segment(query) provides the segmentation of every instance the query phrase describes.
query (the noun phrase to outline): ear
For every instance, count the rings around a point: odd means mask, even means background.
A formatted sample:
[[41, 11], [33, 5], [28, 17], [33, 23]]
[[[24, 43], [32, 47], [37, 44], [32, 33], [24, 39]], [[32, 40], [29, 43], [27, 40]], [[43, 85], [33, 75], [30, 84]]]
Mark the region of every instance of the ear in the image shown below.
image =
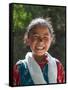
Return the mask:
[[29, 40], [27, 32], [26, 32], [24, 36], [24, 45], [25, 43], [28, 47], [30, 43], [29, 44]]
[[26, 45], [29, 46], [30, 46], [30, 40], [28, 38], [26, 41]]

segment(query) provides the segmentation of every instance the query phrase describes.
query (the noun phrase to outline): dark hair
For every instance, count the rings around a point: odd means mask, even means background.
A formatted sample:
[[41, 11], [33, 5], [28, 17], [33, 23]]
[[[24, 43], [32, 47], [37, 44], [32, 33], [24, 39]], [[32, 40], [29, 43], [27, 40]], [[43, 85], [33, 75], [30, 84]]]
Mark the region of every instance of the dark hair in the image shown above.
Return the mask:
[[27, 30], [24, 37], [24, 43], [27, 44], [27, 38], [28, 40], [30, 33], [31, 35], [32, 30], [37, 28], [40, 27], [47, 27], [49, 29], [49, 33], [50, 32], [53, 39], [52, 44], [55, 43], [55, 35], [53, 29], [52, 24], [50, 20], [50, 18], [42, 19], [44, 18], [35, 18], [37, 19], [33, 19], [30, 23], [27, 28]]

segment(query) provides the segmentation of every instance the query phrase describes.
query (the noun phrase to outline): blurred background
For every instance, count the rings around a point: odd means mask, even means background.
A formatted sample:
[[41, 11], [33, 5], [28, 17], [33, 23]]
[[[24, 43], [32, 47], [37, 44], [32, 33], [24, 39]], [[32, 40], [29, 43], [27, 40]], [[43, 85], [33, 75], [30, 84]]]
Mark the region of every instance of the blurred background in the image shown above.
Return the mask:
[[55, 57], [61, 61], [65, 69], [66, 63], [66, 7], [64, 6], [59, 6], [43, 5], [39, 5], [23, 4], [11, 4], [10, 7], [10, 23], [11, 25], [10, 30], [12, 34], [11, 37], [12, 41], [11, 45], [12, 43], [12, 53], [13, 55], [11, 57], [13, 56], [12, 61], [14, 65], [18, 60], [23, 59], [24, 59], [27, 52], [31, 50], [30, 49], [24, 45], [23, 41], [24, 33], [26, 32], [27, 28], [27, 27], [32, 19], [39, 17], [43, 17], [44, 19], [48, 17], [50, 17], [52, 22], [53, 27], [56, 37], [56, 43], [52, 46], [51, 47], [49, 51], [50, 54]]

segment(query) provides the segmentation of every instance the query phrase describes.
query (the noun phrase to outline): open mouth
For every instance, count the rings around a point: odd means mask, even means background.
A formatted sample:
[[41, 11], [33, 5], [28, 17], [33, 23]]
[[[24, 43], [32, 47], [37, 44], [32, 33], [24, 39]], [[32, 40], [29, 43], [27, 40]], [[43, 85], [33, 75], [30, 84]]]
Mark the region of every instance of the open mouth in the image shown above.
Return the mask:
[[40, 46], [35, 48], [38, 50], [44, 50], [44, 47]]

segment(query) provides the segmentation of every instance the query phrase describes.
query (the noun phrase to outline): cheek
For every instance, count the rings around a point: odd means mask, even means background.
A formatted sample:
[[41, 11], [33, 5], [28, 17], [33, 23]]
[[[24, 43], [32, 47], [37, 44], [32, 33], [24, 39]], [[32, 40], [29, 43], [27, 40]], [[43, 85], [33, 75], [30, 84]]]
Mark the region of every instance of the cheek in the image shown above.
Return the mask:
[[52, 39], [50, 39], [47, 44], [48, 48], [50, 47], [52, 41], [50, 40]]
[[32, 39], [29, 40], [30, 44], [31, 45], [32, 45], [36, 42]]
[[49, 48], [51, 44], [51, 39], [48, 40], [44, 42], [46, 48]]
[[29, 40], [33, 43], [37, 41], [37, 39], [34, 39], [33, 37]]
[[30, 39], [29, 39], [28, 43], [29, 41], [29, 46], [32, 48], [34, 48], [37, 42], [35, 41], [37, 40], [33, 40], [32, 38]]

